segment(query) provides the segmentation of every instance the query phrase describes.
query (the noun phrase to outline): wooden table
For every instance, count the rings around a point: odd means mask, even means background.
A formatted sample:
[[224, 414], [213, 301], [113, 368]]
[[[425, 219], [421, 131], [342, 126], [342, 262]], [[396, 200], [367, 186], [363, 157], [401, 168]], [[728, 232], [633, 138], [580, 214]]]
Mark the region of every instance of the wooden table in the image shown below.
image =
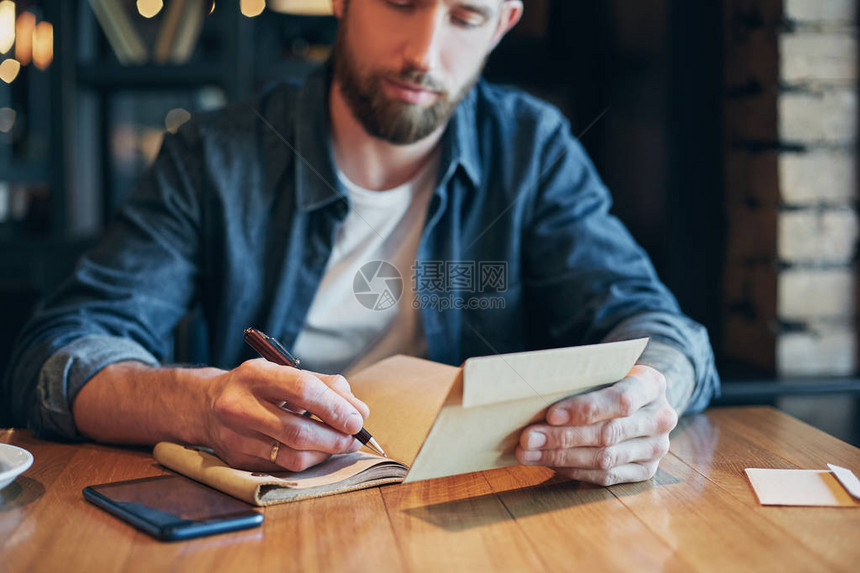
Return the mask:
[[0, 431], [0, 441], [28, 448], [35, 456], [34, 466], [0, 494], [0, 571], [261, 571], [610, 571], [860, 571], [860, 510], [849, 508], [791, 508], [759, 506], [742, 470], [747, 467], [826, 468], [826, 462], [836, 463], [860, 473], [860, 450], [771, 408], [727, 408], [684, 419], [673, 435], [672, 447], [653, 481], [603, 488], [556, 479], [548, 469], [518, 467], [405, 485], [396, 485], [266, 508], [264, 525], [258, 529], [176, 543], [157, 542], [84, 501], [80, 492], [85, 485], [166, 473], [145, 450], [87, 444], [75, 445], [42, 442], [19, 430]]

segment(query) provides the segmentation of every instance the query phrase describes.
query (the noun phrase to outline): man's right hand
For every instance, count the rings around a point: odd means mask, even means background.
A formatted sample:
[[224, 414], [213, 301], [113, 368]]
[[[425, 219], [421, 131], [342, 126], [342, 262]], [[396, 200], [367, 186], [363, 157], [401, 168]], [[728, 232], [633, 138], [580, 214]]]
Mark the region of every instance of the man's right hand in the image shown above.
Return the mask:
[[[120, 362], [104, 368], [83, 387], [74, 399], [72, 410], [78, 431], [85, 436], [105, 443], [152, 445], [161, 440], [207, 446], [232, 466], [254, 471], [303, 470], [324, 460], [332, 454], [357, 450], [360, 445], [351, 435], [360, 431], [369, 408], [353, 395], [346, 380], [340, 375], [325, 375], [275, 364], [262, 359], [253, 359], [229, 371], [212, 368], [154, 368], [135, 362]], [[268, 460], [276, 441], [279, 445], [275, 465]], [[305, 411], [312, 412], [321, 422], [302, 415]]]
[[[212, 380], [207, 390], [208, 414], [206, 421], [207, 444], [223, 459], [232, 466], [252, 470], [272, 471], [283, 468], [293, 471], [301, 471], [323, 461], [331, 455], [359, 449], [360, 444], [351, 436], [360, 431], [369, 412], [368, 407], [353, 395], [345, 378], [339, 375], [326, 375], [275, 364], [260, 358], [245, 362], [233, 370], [224, 372]], [[275, 465], [269, 459], [275, 441], [280, 442]], [[321, 422], [302, 415], [305, 411], [312, 412]]]

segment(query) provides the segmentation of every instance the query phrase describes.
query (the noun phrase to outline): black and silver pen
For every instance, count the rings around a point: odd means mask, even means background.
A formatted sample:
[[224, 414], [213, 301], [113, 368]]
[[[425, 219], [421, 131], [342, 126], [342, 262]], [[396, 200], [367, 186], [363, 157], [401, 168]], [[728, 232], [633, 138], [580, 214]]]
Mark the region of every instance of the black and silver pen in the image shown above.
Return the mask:
[[[247, 328], [244, 332], [244, 341], [264, 358], [269, 361], [280, 365], [289, 366], [296, 368], [300, 368], [300, 361], [289, 353], [278, 340], [270, 336], [255, 328]], [[353, 436], [370, 449], [379, 455], [386, 456], [384, 451], [373, 437], [366, 429], [363, 428]]]

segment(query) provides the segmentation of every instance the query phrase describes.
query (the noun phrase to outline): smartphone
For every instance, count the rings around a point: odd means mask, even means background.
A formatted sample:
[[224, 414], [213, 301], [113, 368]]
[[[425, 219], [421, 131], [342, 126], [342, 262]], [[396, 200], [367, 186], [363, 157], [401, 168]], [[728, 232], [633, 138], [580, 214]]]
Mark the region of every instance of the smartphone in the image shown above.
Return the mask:
[[89, 486], [83, 489], [85, 499], [158, 539], [168, 541], [183, 540], [220, 533], [250, 528], [260, 525], [265, 518], [262, 514], [252, 510], [250, 505], [178, 474], [153, 477]]

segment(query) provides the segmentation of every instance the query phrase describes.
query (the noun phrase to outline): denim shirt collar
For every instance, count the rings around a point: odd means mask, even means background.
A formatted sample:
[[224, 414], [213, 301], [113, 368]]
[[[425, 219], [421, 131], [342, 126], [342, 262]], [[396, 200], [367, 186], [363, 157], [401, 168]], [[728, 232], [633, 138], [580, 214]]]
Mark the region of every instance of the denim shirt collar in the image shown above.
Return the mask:
[[[294, 118], [296, 141], [295, 186], [298, 208], [302, 211], [309, 211], [321, 208], [346, 197], [345, 193], [338, 181], [330, 136], [328, 96], [331, 81], [332, 65], [330, 61], [310, 74], [301, 90]], [[440, 182], [446, 182], [461, 168], [474, 187], [480, 186], [482, 175], [480, 156], [476, 134], [476, 95], [474, 87], [458, 106], [451, 118], [443, 136], [440, 169]]]
[[297, 108], [293, 118], [296, 136], [295, 187], [298, 209], [303, 212], [318, 209], [338, 200], [347, 198], [345, 192], [339, 185], [330, 135], [328, 104], [328, 91], [331, 75], [331, 65], [328, 61], [307, 78], [300, 92]]
[[442, 141], [442, 159], [440, 165], [445, 166], [446, 179], [454, 174], [457, 166], [461, 167], [471, 183], [476, 188], [481, 185], [482, 175], [476, 115], [476, 88], [473, 87], [460, 103], [450, 119]]

